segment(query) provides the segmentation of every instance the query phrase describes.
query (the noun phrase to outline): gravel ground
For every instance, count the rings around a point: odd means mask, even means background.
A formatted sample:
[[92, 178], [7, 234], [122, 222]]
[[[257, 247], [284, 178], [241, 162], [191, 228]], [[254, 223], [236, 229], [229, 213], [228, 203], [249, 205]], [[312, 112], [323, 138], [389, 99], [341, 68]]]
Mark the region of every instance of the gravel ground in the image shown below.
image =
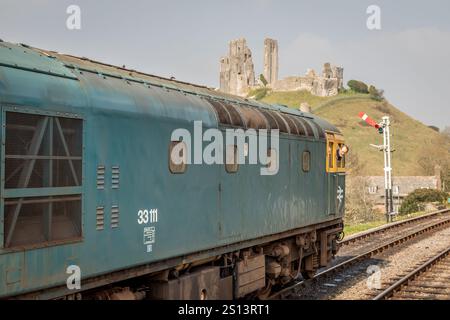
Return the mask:
[[289, 297], [291, 299], [321, 300], [326, 299], [351, 300], [364, 300], [373, 298], [380, 292], [427, 260], [450, 246], [450, 227], [428, 235], [420, 236], [402, 245], [389, 249], [362, 262], [358, 263], [346, 270], [330, 276], [326, 279], [322, 279], [315, 283], [314, 282], [298, 289], [296, 294]]

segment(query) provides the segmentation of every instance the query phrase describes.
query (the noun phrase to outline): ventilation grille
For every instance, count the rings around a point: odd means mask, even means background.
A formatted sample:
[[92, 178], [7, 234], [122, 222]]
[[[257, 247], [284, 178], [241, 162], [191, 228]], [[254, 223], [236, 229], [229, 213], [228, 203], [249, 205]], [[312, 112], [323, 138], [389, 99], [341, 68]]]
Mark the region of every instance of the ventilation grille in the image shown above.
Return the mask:
[[119, 166], [113, 166], [112, 169], [112, 189], [118, 189], [119, 187], [120, 177], [120, 171]]
[[[4, 153], [2, 150], [2, 179], [3, 187], [1, 191], [3, 199], [2, 218], [0, 229], [2, 233], [3, 247], [8, 248], [28, 246], [80, 238], [82, 236], [81, 219], [82, 147], [83, 120], [80, 119], [6, 111], [3, 115]], [[73, 187], [71, 192], [65, 191], [66, 187]]]
[[323, 130], [316, 122], [312, 121], [311, 121], [316, 128], [318, 132], [319, 137], [323, 139], [325, 138], [325, 134]]
[[[237, 127], [260, 129], [277, 129], [282, 133], [303, 136], [313, 137], [324, 139], [325, 137], [323, 129], [312, 119], [307, 119], [296, 115], [284, 113], [280, 111], [256, 107], [249, 105], [232, 104], [226, 101], [220, 101], [210, 98], [205, 98], [216, 112], [219, 123], [223, 125], [229, 125]], [[317, 136], [315, 133], [314, 126], [317, 130]]]
[[104, 207], [97, 207], [96, 212], [96, 230], [103, 230], [104, 228]]
[[113, 205], [111, 211], [111, 228], [117, 228], [119, 224], [119, 207], [117, 205]]
[[105, 183], [105, 167], [101, 165], [100, 164], [97, 168], [97, 189], [102, 190], [104, 189]]
[[312, 127], [309, 122], [305, 119], [301, 118], [297, 118], [303, 125], [305, 129], [305, 132], [307, 136], [314, 137], [314, 132]]

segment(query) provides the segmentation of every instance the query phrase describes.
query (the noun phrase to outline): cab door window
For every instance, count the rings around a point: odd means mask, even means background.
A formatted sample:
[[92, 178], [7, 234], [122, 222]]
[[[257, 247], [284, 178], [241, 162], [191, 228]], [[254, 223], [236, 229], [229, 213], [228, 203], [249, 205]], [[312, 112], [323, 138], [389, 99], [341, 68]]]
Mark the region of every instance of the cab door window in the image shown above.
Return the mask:
[[339, 143], [338, 146], [338, 148], [336, 152], [337, 166], [337, 168], [342, 169], [346, 168], [345, 167], [345, 157], [346, 157], [345, 153], [341, 155], [339, 152], [344, 145], [343, 143]]
[[328, 142], [327, 150], [328, 168], [329, 170], [333, 170], [334, 168], [334, 162], [335, 156], [334, 158], [335, 149], [333, 140]]

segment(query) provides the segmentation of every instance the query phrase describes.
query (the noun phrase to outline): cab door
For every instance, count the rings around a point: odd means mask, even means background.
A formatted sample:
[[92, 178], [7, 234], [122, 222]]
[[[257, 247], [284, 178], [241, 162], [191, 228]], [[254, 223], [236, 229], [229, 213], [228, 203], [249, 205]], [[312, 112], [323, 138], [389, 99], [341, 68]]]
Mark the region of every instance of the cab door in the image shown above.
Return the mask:
[[328, 215], [335, 215], [337, 207], [337, 189], [338, 179], [336, 169], [336, 161], [334, 156], [336, 152], [336, 148], [334, 136], [333, 134], [327, 134], [327, 160], [326, 158], [327, 163], [326, 167], [327, 173], [327, 191]]
[[[346, 160], [346, 156], [344, 155], [339, 159], [337, 159], [337, 149], [336, 151], [336, 213], [340, 216], [344, 216], [345, 206], [345, 178], [346, 174], [345, 170]], [[335, 144], [337, 148], [341, 148], [344, 144], [343, 137], [341, 136], [335, 135]]]
[[326, 159], [327, 163], [326, 167], [327, 173], [327, 191], [328, 215], [338, 215], [340, 216], [344, 214], [345, 194], [345, 156], [340, 159], [337, 156], [338, 149], [344, 145], [344, 141], [342, 136], [334, 133], [327, 133], [327, 155]]

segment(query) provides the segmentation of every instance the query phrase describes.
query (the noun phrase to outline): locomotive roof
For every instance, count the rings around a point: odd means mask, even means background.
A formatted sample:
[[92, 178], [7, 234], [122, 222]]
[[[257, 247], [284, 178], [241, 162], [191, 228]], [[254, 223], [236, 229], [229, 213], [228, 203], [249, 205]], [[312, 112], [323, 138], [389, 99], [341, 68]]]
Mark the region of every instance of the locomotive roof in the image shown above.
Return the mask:
[[284, 113], [301, 117], [312, 120], [324, 130], [340, 133], [340, 132], [335, 126], [324, 120], [312, 114], [293, 109], [283, 105], [273, 105], [224, 93], [213, 88], [158, 76], [97, 61], [86, 58], [36, 48], [23, 44], [13, 44], [0, 40], [0, 66], [14, 68], [34, 72], [46, 74], [53, 76], [76, 80], [79, 80], [75, 71], [80, 72], [88, 72], [100, 75], [106, 79], [110, 77], [136, 83], [140, 83], [151, 86], [155, 86], [184, 93], [235, 104], [277, 111]]

